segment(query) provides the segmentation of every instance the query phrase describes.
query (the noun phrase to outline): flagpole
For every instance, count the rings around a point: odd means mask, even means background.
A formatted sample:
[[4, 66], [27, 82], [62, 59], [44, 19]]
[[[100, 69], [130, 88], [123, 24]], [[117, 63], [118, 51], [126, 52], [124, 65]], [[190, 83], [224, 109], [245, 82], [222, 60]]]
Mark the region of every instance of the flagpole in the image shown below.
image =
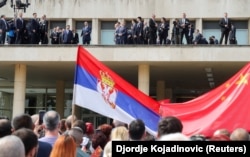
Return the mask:
[[[75, 104], [75, 90], [77, 90], [75, 89], [75, 86], [73, 87], [73, 98], [72, 101], [73, 103], [72, 103], [72, 121], [71, 124], [73, 125], [73, 122], [74, 122], [75, 110], [76, 110], [76, 104]], [[82, 46], [78, 45], [77, 49], [78, 49]], [[78, 52], [77, 52], [77, 58], [78, 58]], [[75, 76], [75, 77], [77, 77]], [[77, 51], [78, 51], [78, 50]]]
[[71, 123], [73, 126], [75, 114], [75, 104], [72, 104], [72, 119]]

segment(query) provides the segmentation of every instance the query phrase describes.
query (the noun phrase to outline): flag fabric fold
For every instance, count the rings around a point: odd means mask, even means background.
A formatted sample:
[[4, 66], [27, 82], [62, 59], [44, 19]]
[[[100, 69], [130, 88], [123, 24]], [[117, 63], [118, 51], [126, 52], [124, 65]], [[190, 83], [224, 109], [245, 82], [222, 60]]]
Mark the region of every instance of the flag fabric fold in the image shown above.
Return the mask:
[[102, 63], [89, 53], [86, 49], [79, 45], [78, 48], [76, 65], [75, 70], [75, 75], [73, 95], [73, 106], [74, 104], [93, 111], [107, 117], [121, 121], [129, 124], [132, 120], [137, 119], [142, 119], [146, 125], [146, 129], [150, 134], [156, 135], [157, 129], [157, 125], [160, 118], [159, 112], [160, 104], [156, 101], [145, 94], [133, 86], [118, 75]]
[[229, 79], [223, 84], [214, 89], [207, 93], [190, 101], [182, 103], [166, 103], [161, 105], [161, 116], [167, 116], [169, 115], [178, 117], [182, 122], [184, 127], [183, 129], [183, 133], [189, 136], [197, 134], [202, 134], [209, 137], [212, 136], [213, 132], [218, 129], [224, 128], [232, 131], [237, 127], [244, 128], [250, 131], [250, 89], [249, 83], [250, 75], [250, 63], [248, 63], [238, 72], [234, 76]]

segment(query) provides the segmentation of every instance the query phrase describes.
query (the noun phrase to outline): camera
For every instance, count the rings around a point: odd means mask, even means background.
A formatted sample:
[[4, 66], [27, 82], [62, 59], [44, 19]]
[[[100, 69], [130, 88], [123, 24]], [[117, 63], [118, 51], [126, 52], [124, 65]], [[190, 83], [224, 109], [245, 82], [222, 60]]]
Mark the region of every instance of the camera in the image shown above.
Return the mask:
[[26, 8], [31, 4], [27, 1], [29, 0], [26, 0], [25, 4], [24, 2], [21, 1], [23, 0], [15, 0], [15, 5], [13, 1], [14, 0], [11, 0], [11, 7], [14, 8], [14, 13], [16, 9], [23, 9], [25, 13], [26, 12]]
[[7, 0], [0, 0], [0, 8], [4, 6], [5, 5], [6, 5]]

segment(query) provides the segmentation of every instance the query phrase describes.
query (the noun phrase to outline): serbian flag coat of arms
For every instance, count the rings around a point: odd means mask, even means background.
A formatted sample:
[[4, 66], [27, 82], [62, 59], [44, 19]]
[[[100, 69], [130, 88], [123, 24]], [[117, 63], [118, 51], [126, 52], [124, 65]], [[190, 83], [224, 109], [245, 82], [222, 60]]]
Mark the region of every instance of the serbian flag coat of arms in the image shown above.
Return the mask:
[[79, 45], [78, 48], [76, 65], [75, 72], [74, 86], [73, 95], [73, 104], [77, 105], [95, 112], [107, 117], [121, 121], [128, 124], [133, 120], [140, 119], [144, 121], [147, 130], [151, 135], [156, 135], [158, 122], [160, 119], [159, 111], [160, 105], [157, 101], [153, 99], [136, 88], [122, 78], [106, 66], [89, 53], [86, 49]]

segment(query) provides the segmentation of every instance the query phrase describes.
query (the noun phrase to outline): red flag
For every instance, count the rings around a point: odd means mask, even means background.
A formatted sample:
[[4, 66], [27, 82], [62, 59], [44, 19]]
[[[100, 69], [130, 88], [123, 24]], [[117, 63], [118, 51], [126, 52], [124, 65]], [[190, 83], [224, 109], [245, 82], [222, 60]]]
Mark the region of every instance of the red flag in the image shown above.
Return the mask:
[[162, 116], [167, 116], [169, 115], [178, 117], [182, 121], [183, 125], [183, 133], [189, 136], [197, 134], [202, 134], [208, 137], [212, 135], [215, 130], [223, 128], [233, 131], [234, 129], [239, 127], [244, 128], [250, 131], [250, 87], [249, 83], [250, 73], [250, 62], [231, 78], [223, 84], [209, 92], [199, 97], [187, 102], [181, 103], [161, 104], [161, 112]]
[[141, 119], [144, 121], [147, 131], [152, 134], [156, 135], [157, 129], [157, 124], [160, 118], [159, 111], [160, 104], [156, 101], [133, 86], [109, 68], [99, 61], [93, 56], [86, 49], [79, 45], [78, 48], [77, 58], [75, 72], [75, 76], [73, 96], [73, 104], [86, 108], [95, 112], [103, 115], [129, 124], [132, 120], [137, 119]]

